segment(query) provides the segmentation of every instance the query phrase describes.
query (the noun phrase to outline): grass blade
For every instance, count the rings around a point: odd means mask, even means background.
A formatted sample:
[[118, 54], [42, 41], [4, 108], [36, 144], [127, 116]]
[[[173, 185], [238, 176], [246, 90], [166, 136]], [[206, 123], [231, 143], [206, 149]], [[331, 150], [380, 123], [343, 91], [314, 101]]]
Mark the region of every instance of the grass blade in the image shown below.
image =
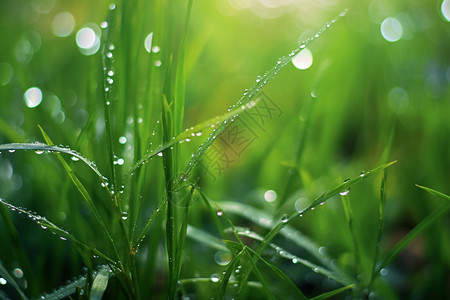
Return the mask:
[[447, 195], [433, 189], [419, 185], [415, 185], [418, 187], [428, 192], [433, 195], [441, 198], [446, 201], [443, 203], [426, 217], [409, 232], [386, 254], [384, 258], [381, 262], [376, 271], [377, 273], [383, 268], [390, 264], [406, 247], [406, 246], [420, 234], [434, 222], [447, 213], [450, 209], [450, 196]]
[[[25, 300], [28, 299], [25, 294], [21, 287], [17, 283], [15, 279], [7, 270], [3, 265], [1, 261], [0, 262], [0, 275], [6, 280], [8, 284], [12, 285], [16, 291], [17, 291], [21, 298]], [[1, 202], [1, 198], [0, 200]]]
[[343, 194], [345, 195], [341, 195], [342, 204], [343, 206], [347, 222], [351, 236], [352, 240], [353, 248], [354, 259], [356, 270], [358, 274], [362, 272], [360, 260], [360, 253], [358, 245], [358, 241], [357, 241], [355, 229], [353, 225], [353, 215], [349, 198], [348, 194]]
[[107, 287], [110, 271], [109, 267], [103, 266], [99, 271], [97, 275], [95, 276], [90, 294], [90, 300], [101, 300], [104, 293]]
[[313, 298], [310, 298], [310, 300], [318, 300], [327, 299], [343, 292], [354, 287], [354, 284], [350, 284], [350, 285], [345, 286], [329, 292], [327, 292]]

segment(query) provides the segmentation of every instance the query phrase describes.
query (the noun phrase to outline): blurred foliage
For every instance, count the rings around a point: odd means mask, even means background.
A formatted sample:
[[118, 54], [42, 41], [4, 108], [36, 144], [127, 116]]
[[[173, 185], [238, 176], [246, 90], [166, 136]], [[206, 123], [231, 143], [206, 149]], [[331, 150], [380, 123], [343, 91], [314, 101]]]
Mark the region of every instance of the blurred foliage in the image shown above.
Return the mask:
[[[184, 127], [188, 127], [225, 112], [263, 72], [344, 8], [348, 8], [348, 15], [308, 47], [313, 56], [313, 65], [304, 71], [289, 65], [264, 90], [264, 95], [277, 105], [280, 113], [268, 119], [263, 127], [251, 125], [256, 138], [241, 154], [227, 153], [234, 161], [219, 172], [213, 164], [197, 171], [204, 191], [212, 200], [237, 200], [280, 216], [298, 205], [303, 206], [329, 187], [383, 163], [382, 156], [393, 133], [392, 151], [386, 160], [399, 160], [389, 171], [384, 235], [380, 247], [381, 253], [389, 248], [437, 206], [439, 201], [417, 189], [414, 184], [429, 186], [446, 194], [450, 194], [450, 24], [441, 11], [442, 1], [334, 0], [307, 1], [303, 0], [216, 0], [212, 1], [194, 1], [186, 51], [186, 98]], [[69, 145], [105, 169], [108, 165], [101, 125], [103, 118], [100, 52], [86, 57], [80, 52], [75, 41], [76, 33], [87, 24], [101, 25], [106, 16], [108, 1], [2, 0], [0, 4], [0, 143], [43, 141], [37, 125], [41, 125], [56, 144]], [[95, 240], [94, 230], [76, 224], [88, 223], [93, 218], [53, 155], [17, 152], [0, 154], [0, 197], [16, 205], [29, 208], [74, 231], [85, 240]], [[411, 244], [389, 268], [388, 272], [378, 284], [386, 297], [416, 299], [445, 298], [450, 295], [450, 220], [447, 214]], [[18, 229], [16, 243], [22, 243], [31, 260], [28, 283], [33, 295], [48, 291], [81, 272], [82, 264], [75, 249], [42, 231], [19, 215], [10, 217]], [[340, 201], [331, 201], [295, 225], [303, 232], [325, 247], [343, 265], [351, 265], [351, 238]], [[356, 186], [349, 193], [364, 268], [370, 269], [375, 242], [380, 184], [378, 178]], [[188, 239], [183, 276], [205, 276], [221, 271], [214, 259], [214, 252]], [[305, 269], [298, 273], [291, 264], [281, 261], [290, 277], [311, 297], [336, 286]], [[0, 231], [0, 259], [9, 270], [17, 268], [18, 256], [22, 255], [7, 246], [13, 239]], [[62, 12], [68, 12], [74, 17], [74, 27], [66, 37], [55, 36], [55, 17]], [[387, 18], [395, 18], [401, 25], [401, 38], [393, 43], [382, 36], [381, 25]], [[31, 86], [42, 90], [42, 102], [34, 108], [27, 107], [23, 95]], [[152, 19], [133, 38], [142, 42], [135, 50], [137, 58], [145, 56], [144, 38], [152, 31]], [[153, 61], [138, 62], [139, 73], [127, 74], [135, 80], [137, 89], [149, 79], [141, 76], [147, 68], [155, 67]], [[295, 149], [301, 126], [308, 120], [303, 154], [296, 164]], [[210, 224], [201, 213], [203, 209], [198, 200], [194, 205], [193, 225], [207, 228]], [[73, 164], [78, 176], [88, 183], [93, 178], [87, 167]], [[89, 191], [99, 199], [104, 197], [97, 181], [92, 180]], [[275, 190], [279, 198], [272, 203], [263, 200], [266, 190]], [[81, 140], [80, 135], [87, 125], [98, 133]], [[186, 160], [200, 142], [194, 141], [185, 146]], [[165, 37], [155, 34], [152, 41], [157, 44]], [[160, 179], [152, 178], [150, 187], [157, 187]], [[6, 218], [0, 218], [0, 228], [7, 226]], [[185, 6], [184, 1], [178, 1], [183, 11]], [[285, 186], [292, 174], [291, 186]], [[121, 150], [125, 154], [128, 150], [124, 144]]]

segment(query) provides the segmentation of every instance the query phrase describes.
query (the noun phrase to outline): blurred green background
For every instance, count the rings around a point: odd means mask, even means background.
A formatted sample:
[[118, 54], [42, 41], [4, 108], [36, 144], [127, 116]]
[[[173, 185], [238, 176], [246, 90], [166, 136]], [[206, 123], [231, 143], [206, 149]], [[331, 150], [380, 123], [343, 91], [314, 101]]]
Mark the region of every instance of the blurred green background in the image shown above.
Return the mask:
[[[184, 127], [188, 127], [225, 112], [259, 76], [344, 9], [348, 9], [347, 15], [308, 47], [309, 54], [297, 60], [303, 70], [291, 63], [263, 89], [264, 95], [277, 106], [278, 114], [265, 118], [263, 127], [244, 118], [256, 138], [237, 156], [217, 140], [216, 145], [234, 160], [222, 170], [207, 160], [197, 171], [206, 194], [215, 201], [230, 200], [243, 202], [279, 216], [311, 201], [325, 190], [384, 162], [382, 156], [392, 136], [392, 150], [387, 160], [399, 160], [389, 171], [385, 229], [380, 252], [390, 248], [441, 202], [417, 188], [415, 184], [426, 186], [450, 194], [450, 1], [397, 0], [350, 1], [340, 0], [216, 0], [212, 1], [194, 1], [186, 51], [186, 101]], [[41, 125], [56, 144], [67, 145], [96, 162], [100, 169], [107, 167], [106, 150], [101, 148], [102, 112], [100, 85], [101, 58], [96, 38], [110, 3], [106, 1], [20, 0], [0, 0], [0, 143], [43, 141], [37, 125]], [[85, 207], [72, 198], [79, 198], [54, 156], [15, 151], [0, 154], [0, 197], [16, 205], [29, 208], [69, 228], [78, 222], [88, 222], [92, 218]], [[450, 295], [450, 220], [448, 214], [411, 244], [391, 266], [382, 284], [391, 286], [384, 296], [413, 299], [443, 299]], [[31, 259], [31, 266], [40, 283], [36, 291], [48, 291], [81, 272], [79, 260], [66, 258], [76, 256], [76, 250], [43, 231], [23, 217], [13, 215], [19, 239]], [[340, 200], [334, 199], [297, 224], [299, 229], [327, 248], [329, 253], [344, 265], [350, 259], [351, 241]], [[361, 240], [362, 264], [369, 268], [375, 242], [380, 181], [376, 178], [354, 187], [349, 195], [354, 206], [357, 235]], [[155, 15], [149, 11], [149, 20], [135, 35], [141, 42], [135, 51], [138, 74], [131, 74], [138, 89], [148, 81], [143, 75], [147, 68], [165, 67], [164, 48], [154, 48], [165, 33], [154, 32], [151, 60], [144, 44]], [[219, 268], [214, 259], [214, 251], [203, 249], [188, 239], [185, 277], [215, 273]], [[294, 282], [300, 282], [312, 296], [320, 289], [328, 290], [327, 282], [303, 271], [293, 270], [289, 265], [285, 267]], [[17, 254], [9, 245], [13, 239], [0, 230], [0, 259], [11, 270], [17, 267]], [[302, 157], [295, 165], [295, 151], [301, 126], [309, 121]], [[78, 137], [85, 126], [92, 126], [98, 134], [81, 141]], [[91, 28], [92, 41], [76, 40], [83, 28]], [[187, 158], [201, 141], [181, 145]], [[86, 167], [80, 166], [75, 170], [88, 181], [92, 176]], [[191, 220], [196, 227], [208, 226], [200, 215]], [[278, 199], [272, 202], [263, 197], [269, 190], [277, 193]], [[291, 188], [285, 193], [289, 171], [294, 173]], [[278, 211], [277, 201], [282, 197], [287, 199]], [[181, 16], [187, 4], [179, 0]], [[91, 191], [101, 197], [101, 191], [93, 187]], [[123, 154], [129, 150], [119, 141]], [[74, 209], [80, 212], [78, 218], [70, 213]], [[86, 239], [94, 233], [84, 232]], [[7, 224], [0, 219], [1, 228]]]

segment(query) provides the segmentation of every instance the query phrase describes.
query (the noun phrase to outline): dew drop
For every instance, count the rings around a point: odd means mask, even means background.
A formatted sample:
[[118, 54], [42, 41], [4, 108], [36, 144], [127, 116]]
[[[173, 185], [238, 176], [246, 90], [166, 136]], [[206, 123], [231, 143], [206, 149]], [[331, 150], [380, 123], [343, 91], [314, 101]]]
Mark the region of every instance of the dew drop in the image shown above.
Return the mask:
[[125, 144], [127, 142], [127, 138], [125, 136], [121, 136], [119, 139], [119, 143], [121, 144]]
[[219, 216], [219, 217], [223, 215], [223, 211], [219, 210], [218, 212], [217, 210], [217, 216]]
[[64, 241], [67, 240], [65, 237], [60, 236], [60, 239]]
[[16, 150], [11, 150], [13, 149], [9, 150], [10, 153], [14, 153], [15, 151]]
[[297, 264], [298, 263], [298, 259], [297, 258], [293, 258], [292, 261], [292, 263]]
[[39, 155], [40, 154], [44, 153], [44, 150], [36, 150], [35, 153]]
[[23, 278], [23, 274], [24, 275], [22, 270], [19, 268], [15, 268], [13, 271], [13, 273], [15, 277], [21, 279], [19, 278]]
[[106, 55], [107, 58], [112, 58], [113, 56], [112, 52], [108, 52]]
[[156, 154], [161, 157], [164, 155], [162, 154], [164, 153], [160, 152]]
[[211, 282], [215, 283], [219, 282], [219, 276], [216, 274], [212, 274], [210, 277]]
[[345, 196], [349, 194], [350, 190], [346, 190], [344, 191], [343, 191], [339, 193], [341, 196]]
[[289, 219], [290, 218], [286, 215], [283, 215], [281, 219], [282, 224], [283, 223], [287, 223]]
[[365, 171], [362, 171], [359, 176], [361, 177], [365, 177], [366, 175]]
[[380, 275], [384, 277], [388, 275], [389, 272], [388, 269], [384, 268], [383, 267], [380, 271]]
[[127, 220], [128, 217], [127, 212], [123, 212], [121, 217], [123, 221], [124, 220]]
[[217, 264], [223, 266], [227, 265], [230, 261], [231, 261], [232, 257], [231, 253], [228, 251], [219, 251], [214, 255], [214, 259]]
[[311, 210], [315, 210], [315, 207], [311, 207]]
[[0, 278], [0, 285], [6, 285], [7, 284], [7, 280], [5, 278], [1, 277]]

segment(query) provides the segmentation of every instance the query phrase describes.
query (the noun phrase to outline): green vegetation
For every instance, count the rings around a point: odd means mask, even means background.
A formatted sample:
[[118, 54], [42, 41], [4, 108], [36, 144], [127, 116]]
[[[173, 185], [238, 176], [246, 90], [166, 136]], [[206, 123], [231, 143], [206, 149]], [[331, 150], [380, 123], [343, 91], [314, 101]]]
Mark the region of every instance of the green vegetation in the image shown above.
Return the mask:
[[448, 36], [450, 5], [445, 1], [358, 1], [273, 1], [269, 0], [165, 1], [123, 0], [113, 4], [106, 1], [8, 0], [0, 2], [0, 27], [3, 38], [0, 59], [0, 299], [388, 299], [444, 299], [449, 297], [450, 259], [449, 192], [450, 146], [449, 97], [450, 69]]

